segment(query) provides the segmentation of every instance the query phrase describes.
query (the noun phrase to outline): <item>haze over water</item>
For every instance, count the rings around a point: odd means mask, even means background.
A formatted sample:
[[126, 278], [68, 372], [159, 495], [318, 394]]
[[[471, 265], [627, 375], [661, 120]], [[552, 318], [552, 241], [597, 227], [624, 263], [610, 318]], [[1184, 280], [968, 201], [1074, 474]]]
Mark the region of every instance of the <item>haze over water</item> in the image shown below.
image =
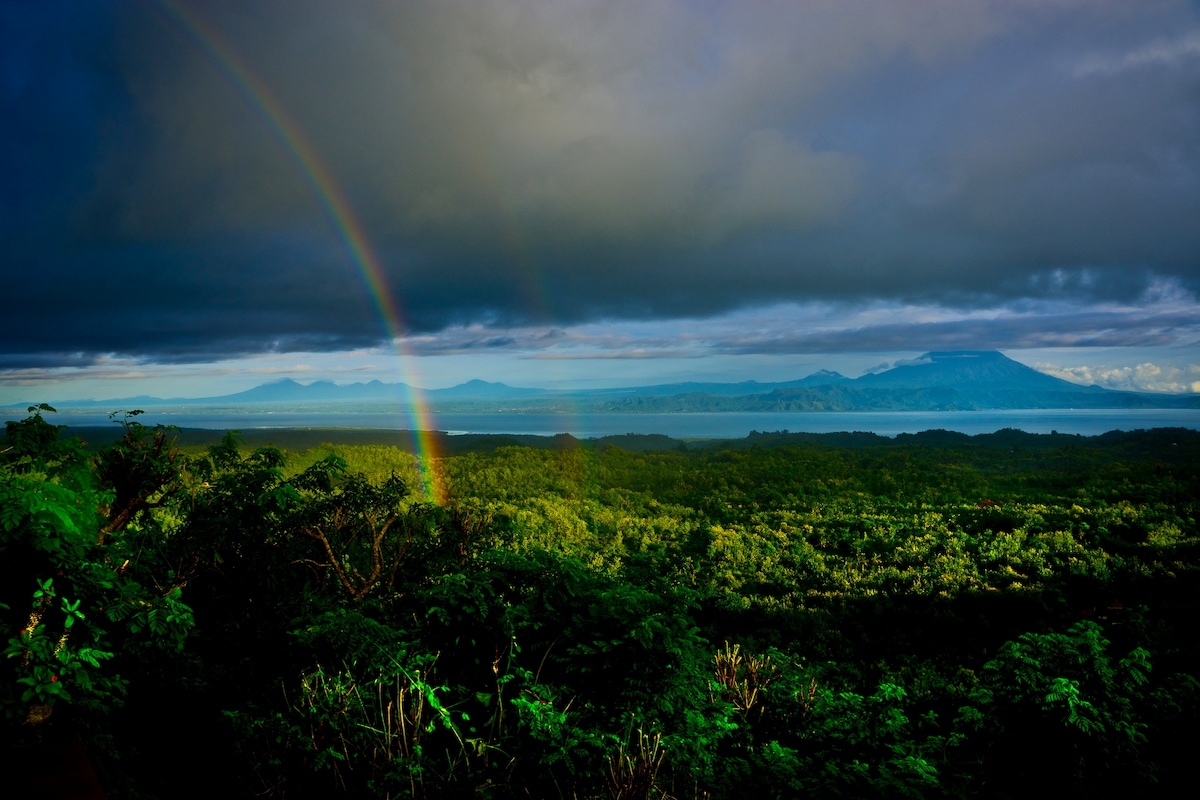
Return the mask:
[[[830, 432], [860, 431], [889, 436], [939, 429], [975, 435], [1013, 427], [1031, 433], [1061, 433], [1091, 436], [1111, 431], [1172, 427], [1200, 429], [1200, 409], [1139, 409], [1049, 410], [1035, 409], [1008, 411], [906, 412], [763, 412], [613, 414], [430, 413], [429, 420], [436, 429], [454, 434], [516, 434], [553, 435], [566, 432], [578, 438], [593, 438], [630, 433], [667, 435], [672, 438], [743, 438], [752, 431]], [[149, 411], [138, 418], [144, 425], [165, 424], [183, 428], [219, 429], [306, 428], [408, 429], [409, 415], [394, 413], [169, 413]], [[72, 427], [112, 425], [106, 414], [58, 413], [52, 421]]]

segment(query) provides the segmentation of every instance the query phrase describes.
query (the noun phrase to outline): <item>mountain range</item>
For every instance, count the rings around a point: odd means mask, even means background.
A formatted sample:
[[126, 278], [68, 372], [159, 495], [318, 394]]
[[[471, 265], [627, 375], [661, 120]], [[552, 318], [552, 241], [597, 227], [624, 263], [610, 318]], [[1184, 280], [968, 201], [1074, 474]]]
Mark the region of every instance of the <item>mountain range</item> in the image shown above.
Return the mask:
[[290, 379], [264, 384], [243, 392], [215, 397], [162, 399], [150, 397], [61, 402], [62, 408], [207, 407], [302, 407], [308, 410], [361, 410], [364, 405], [386, 407], [411, 403], [419, 397], [438, 411], [549, 411], [562, 410], [598, 412], [961, 410], [1051, 408], [1200, 408], [1200, 396], [1119, 391], [1075, 384], [1034, 370], [995, 351], [947, 351], [927, 353], [915, 361], [854, 379], [825, 370], [789, 382], [683, 383], [568, 392], [518, 387], [478, 380], [443, 389], [420, 390], [403, 383], [367, 382], [339, 386], [327, 380], [305, 385]]

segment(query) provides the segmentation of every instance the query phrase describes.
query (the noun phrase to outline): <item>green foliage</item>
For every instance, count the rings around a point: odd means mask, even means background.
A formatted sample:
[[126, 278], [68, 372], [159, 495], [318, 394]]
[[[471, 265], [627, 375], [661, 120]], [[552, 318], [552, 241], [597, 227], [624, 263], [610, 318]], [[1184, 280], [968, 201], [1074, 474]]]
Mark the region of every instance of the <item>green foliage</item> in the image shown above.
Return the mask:
[[[1147, 750], [1151, 675], [1150, 653], [1137, 647], [1123, 658], [1115, 659], [1108, 653], [1111, 645], [1095, 622], [1080, 621], [1063, 633], [1027, 633], [1003, 645], [995, 658], [984, 665], [979, 683], [968, 696], [968, 704], [959, 710], [959, 727], [975, 734], [970, 744], [982, 762], [986, 751], [1000, 746], [1013, 747], [1019, 742], [1031, 752], [1020, 765], [1008, 765], [1003, 771], [988, 769], [990, 781], [1015, 788], [1025, 779], [1046, 780], [1046, 772], [1065, 789], [1095, 794], [1115, 785], [1155, 782], [1155, 771]], [[1073, 766], [1067, 774], [1055, 770], [1067, 762]]]
[[[39, 412], [54, 410], [42, 404], [25, 421], [7, 424], [7, 443], [0, 466], [0, 527], [9, 636], [4, 651], [4, 679], [0, 700], [6, 718], [19, 721], [37, 737], [59, 704], [73, 705], [77, 718], [95, 721], [121, 702], [128, 681], [116, 667], [146, 646], [181, 650], [193, 623], [190, 609], [182, 602], [180, 588], [169, 581], [174, 576], [153, 548], [146, 548], [146, 537], [159, 530], [156, 521], [144, 515], [164, 498], [164, 487], [180, 480], [180, 463], [162, 428], [149, 431], [125, 421], [126, 436], [91, 464], [80, 440], [60, 439], [61, 427], [47, 424]], [[118, 496], [124, 503], [119, 514], [107, 517]]]
[[213, 795], [290, 797], [1012, 797], [1038, 791], [1092, 795], [1170, 785], [1189, 765], [1185, 743], [1200, 722], [1200, 647], [1192, 634], [1200, 598], [1199, 464], [1186, 433], [1181, 451], [1162, 448], [1158, 433], [1097, 443], [1070, 438], [1035, 447], [1017, 431], [965, 441], [945, 434], [904, 442], [848, 435], [846, 447], [763, 433], [749, 447], [630, 452], [608, 445], [557, 450], [508, 447], [441, 460], [450, 500], [442, 507], [423, 503], [408, 491], [423, 478], [411, 456], [389, 447], [327, 444], [299, 454], [248, 446], [233, 432], [202, 453], [180, 454], [169, 429], [148, 429], [126, 414], [119, 442], [93, 456], [34, 410], [10, 432], [0, 459], [0, 600], [8, 627], [2, 698], [12, 739], [52, 724], [109, 748], [102, 770], [130, 796], [170, 796], [178, 774], [196, 774]]

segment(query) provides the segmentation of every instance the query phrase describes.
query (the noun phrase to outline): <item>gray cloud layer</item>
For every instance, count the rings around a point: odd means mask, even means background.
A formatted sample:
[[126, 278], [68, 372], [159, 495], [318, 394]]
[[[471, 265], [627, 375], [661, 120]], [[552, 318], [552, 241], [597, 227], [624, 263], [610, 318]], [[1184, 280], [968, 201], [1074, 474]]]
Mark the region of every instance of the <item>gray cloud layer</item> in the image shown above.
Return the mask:
[[[409, 330], [421, 332], [480, 321], [495, 325], [704, 315], [771, 301], [888, 299], [986, 307], [1025, 298], [1129, 299], [1165, 276], [1194, 290], [1200, 273], [1200, 19], [1196, 4], [1163, 0], [910, 0], [823, 0], [757, 3], [464, 1], [323, 3], [313, 2], [73, 4], [5, 4], [0, 111], [20, 123], [1, 134], [3, 278], [21, 297], [0, 319], [0, 346], [12, 354], [117, 352], [183, 360], [268, 350], [335, 349], [376, 342], [384, 333], [367, 287], [283, 137], [252, 99], [227, 53], [273, 97], [347, 198], [375, 251]], [[1151, 342], [1155, 330], [1112, 322], [1103, 341]], [[1003, 342], [1055, 341], [1056, 329], [999, 334]], [[942, 327], [938, 346], [981, 334]], [[1081, 341], [1078, 316], [1070, 316], [1061, 335]], [[843, 339], [788, 346], [847, 348]]]

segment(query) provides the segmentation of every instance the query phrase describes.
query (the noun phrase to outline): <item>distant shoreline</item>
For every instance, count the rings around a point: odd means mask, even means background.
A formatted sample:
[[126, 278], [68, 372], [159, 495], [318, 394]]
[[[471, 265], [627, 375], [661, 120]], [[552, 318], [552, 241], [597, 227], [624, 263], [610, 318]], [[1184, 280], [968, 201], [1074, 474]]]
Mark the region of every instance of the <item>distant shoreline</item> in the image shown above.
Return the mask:
[[[434, 431], [432, 439], [436, 454], [448, 456], [474, 452], [492, 452], [502, 447], [522, 446], [537, 449], [564, 450], [613, 446], [632, 452], [811, 445], [856, 448], [918, 445], [932, 447], [1019, 447], [1036, 450], [1086, 446], [1107, 446], [1121, 442], [1158, 445], [1169, 449], [1181, 444], [1200, 448], [1200, 431], [1194, 429], [1158, 428], [1125, 432], [1115, 431], [1101, 434], [1033, 433], [1011, 429], [971, 435], [938, 429], [893, 436], [864, 432], [793, 433], [784, 431], [752, 432], [745, 437], [680, 439], [657, 434], [625, 434], [583, 439], [566, 434], [546, 435], [522, 434], [449, 434]], [[262, 428], [244, 430], [237, 435], [249, 447], [273, 446], [296, 453], [325, 445], [344, 446], [391, 446], [416, 453], [416, 438], [412, 431], [344, 428]], [[109, 427], [84, 426], [67, 428], [67, 435], [81, 437], [93, 450], [117, 441], [124, 432], [120, 425]], [[180, 428], [176, 430], [178, 444], [186, 449], [199, 449], [218, 443], [226, 432], [214, 429]]]
[[[658, 435], [672, 441], [741, 439], [756, 431], [787, 431], [820, 434], [858, 431], [889, 437], [941, 429], [967, 435], [988, 434], [1011, 428], [1034, 434], [1058, 433], [1091, 436], [1111, 431], [1162, 428], [1200, 429], [1200, 409], [1075, 410], [1032, 409], [1016, 411], [888, 412], [739, 412], [604, 414], [435, 414], [422, 417], [420, 429], [438, 432], [438, 439], [456, 440], [462, 435], [509, 437], [514, 443], [524, 437], [551, 437], [564, 434], [580, 441], [630, 435]], [[340, 439], [366, 438], [401, 443], [412, 436], [406, 432], [418, 427], [413, 417], [398, 413], [382, 414], [160, 414], [150, 410], [136, 419], [146, 425], [164, 424], [183, 429], [200, 429], [212, 431], [239, 430], [258, 439], [282, 436], [282, 431], [321, 431], [309, 435], [328, 438], [336, 430]], [[94, 429], [93, 436], [104, 436], [103, 431], [121, 429], [107, 414], [60, 413], [46, 415], [51, 424], [67, 425], [71, 430]], [[23, 419], [23, 411], [5, 418]]]

